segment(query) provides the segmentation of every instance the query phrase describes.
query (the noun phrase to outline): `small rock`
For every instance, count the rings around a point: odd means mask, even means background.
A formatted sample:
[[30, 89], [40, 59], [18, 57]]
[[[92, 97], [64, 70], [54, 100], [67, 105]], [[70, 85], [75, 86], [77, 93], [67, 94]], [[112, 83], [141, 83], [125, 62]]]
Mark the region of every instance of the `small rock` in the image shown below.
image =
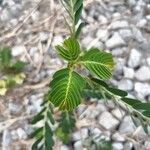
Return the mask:
[[99, 118], [99, 124], [108, 130], [114, 129], [119, 123], [119, 121], [110, 114], [110, 113], [106, 111], [104, 112], [103, 112]]
[[103, 41], [103, 42], [107, 40], [109, 36], [109, 34], [108, 30], [104, 29], [99, 29], [96, 34], [97, 38], [102, 41]]
[[106, 41], [106, 46], [108, 49], [112, 49], [118, 47], [119, 46], [123, 46], [127, 44], [125, 42], [118, 33], [115, 33], [111, 38]]
[[94, 39], [90, 36], [85, 36], [87, 37], [83, 38], [82, 43], [84, 47], [86, 47], [90, 45], [90, 44]]
[[62, 145], [60, 149], [61, 150], [69, 150], [69, 147], [65, 145]]
[[147, 21], [144, 17], [143, 19], [139, 20], [137, 24], [137, 27], [144, 28], [147, 22]]
[[17, 131], [18, 136], [20, 140], [22, 139], [26, 139], [27, 138], [27, 134], [26, 133], [22, 128], [18, 128]]
[[142, 81], [149, 81], [150, 79], [150, 67], [144, 66], [142, 66], [142, 67], [138, 69], [135, 73], [135, 76], [137, 80]]
[[129, 67], [134, 68], [140, 65], [141, 59], [141, 54], [138, 50], [134, 49], [132, 49], [129, 57], [128, 64]]
[[149, 150], [150, 148], [150, 141], [146, 141], [144, 145], [145, 146], [145, 150]]
[[125, 114], [126, 113], [122, 110], [118, 108], [114, 109], [110, 112], [118, 119], [121, 120]]
[[112, 144], [113, 150], [123, 150], [123, 144], [118, 142]]
[[119, 128], [119, 131], [122, 133], [128, 134], [129, 133], [133, 133], [135, 131], [135, 127], [130, 117], [128, 116], [126, 116], [123, 120]]
[[10, 145], [12, 141], [11, 135], [9, 131], [8, 130], [4, 130], [2, 140], [2, 150], [8, 150]]
[[125, 140], [125, 139], [120, 133], [116, 133], [112, 135], [112, 139], [118, 142], [124, 142]]
[[132, 30], [133, 36], [134, 34], [134, 39], [135, 39], [139, 42], [143, 42], [144, 40], [144, 38], [141, 31], [137, 28], [135, 27], [133, 27]]
[[5, 9], [1, 12], [0, 19], [0, 20], [4, 22], [9, 20], [10, 18], [10, 14], [8, 10], [6, 9]]
[[136, 0], [128, 0], [129, 7], [130, 6], [134, 6], [136, 4]]
[[133, 88], [133, 82], [131, 80], [127, 79], [124, 79], [118, 82], [118, 88], [124, 90], [131, 91]]
[[133, 143], [131, 142], [126, 142], [124, 145], [124, 150], [131, 150], [133, 146]]
[[76, 141], [81, 140], [81, 133], [80, 132], [77, 132], [73, 133], [72, 137], [73, 141]]
[[39, 35], [40, 41], [43, 42], [47, 41], [49, 37], [49, 34], [44, 32], [40, 32]]
[[136, 82], [135, 84], [135, 88], [134, 86], [136, 92], [137, 92], [139, 98], [143, 98], [142, 99], [146, 96], [150, 95], [150, 85], [147, 83]]
[[16, 131], [17, 130], [13, 130], [12, 129], [11, 134], [13, 140], [18, 140], [18, 135]]
[[22, 111], [22, 106], [13, 102], [11, 102], [8, 104], [8, 108], [10, 112], [10, 113], [15, 114], [16, 114]]
[[132, 40], [131, 39], [133, 36], [132, 32], [130, 31], [132, 30], [126, 29], [121, 29], [119, 32], [120, 36], [126, 41]]
[[99, 23], [102, 24], [107, 24], [108, 22], [107, 18], [105, 16], [101, 15], [99, 15], [98, 18]]
[[59, 35], [58, 35], [54, 37], [53, 40], [52, 45], [55, 46], [63, 43], [63, 37]]
[[82, 138], [82, 139], [86, 139], [89, 135], [88, 134], [88, 129], [86, 128], [82, 128], [80, 132], [81, 132]]
[[83, 148], [82, 141], [78, 141], [74, 143], [74, 150], [83, 150]]
[[102, 131], [98, 128], [94, 128], [92, 132], [93, 136], [93, 138], [97, 138], [101, 136], [100, 135], [102, 134]]
[[133, 79], [134, 77], [134, 72], [133, 68], [124, 67], [123, 69], [124, 77], [129, 79]]
[[148, 57], [147, 59], [147, 63], [150, 67], [150, 57]]
[[12, 56], [14, 56], [14, 57], [22, 55], [25, 51], [26, 48], [24, 46], [20, 45], [16, 46], [15, 45], [12, 49]]
[[129, 25], [127, 21], [114, 21], [116, 22], [112, 22], [108, 28], [110, 29], [114, 29], [112, 30], [117, 29], [125, 28], [129, 27]]

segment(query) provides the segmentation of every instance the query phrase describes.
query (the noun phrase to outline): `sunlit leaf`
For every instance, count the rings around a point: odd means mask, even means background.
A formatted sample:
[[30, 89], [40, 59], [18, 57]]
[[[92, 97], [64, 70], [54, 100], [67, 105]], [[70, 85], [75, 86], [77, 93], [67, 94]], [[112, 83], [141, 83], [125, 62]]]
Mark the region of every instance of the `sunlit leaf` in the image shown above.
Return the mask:
[[50, 84], [51, 90], [49, 94], [49, 100], [56, 106], [54, 107], [59, 107], [60, 110], [65, 110], [70, 111], [72, 110], [80, 104], [81, 100], [81, 93], [83, 89], [84, 85], [84, 79], [78, 74], [70, 69], [66, 69], [68, 68], [57, 71], [54, 75], [53, 78], [53, 79]]
[[104, 52], [105, 51], [100, 51], [97, 49], [90, 49], [89, 51], [85, 53], [83, 57], [81, 59], [80, 64], [82, 64], [92, 73], [102, 79], [107, 79], [111, 78], [112, 74], [112, 70], [114, 66], [114, 64], [112, 54]]

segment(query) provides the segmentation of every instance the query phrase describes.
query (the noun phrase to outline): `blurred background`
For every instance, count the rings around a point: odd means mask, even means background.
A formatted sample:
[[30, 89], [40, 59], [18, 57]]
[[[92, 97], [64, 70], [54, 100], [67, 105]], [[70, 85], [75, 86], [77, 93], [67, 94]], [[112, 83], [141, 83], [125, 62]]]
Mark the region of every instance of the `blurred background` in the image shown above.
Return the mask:
[[[49, 82], [54, 72], [61, 68], [66, 64], [58, 58], [53, 47], [62, 42], [69, 32], [65, 23], [64, 17], [66, 15], [64, 10], [57, 0], [0, 0], [0, 40], [1, 56], [7, 56], [8, 59], [5, 59], [4, 68], [1, 61], [0, 68], [0, 150], [29, 150], [33, 141], [28, 137], [32, 131], [32, 127], [29, 122], [34, 115], [41, 110], [41, 105], [44, 95], [47, 91]], [[84, 0], [84, 9], [82, 15], [82, 19], [85, 23], [80, 39], [83, 48], [97, 47], [109, 51], [113, 54], [116, 65], [113, 76], [110, 82], [121, 89], [128, 91], [130, 97], [138, 98], [146, 102], [150, 102], [150, 0]], [[120, 109], [110, 101], [106, 104], [101, 100], [91, 99], [85, 104], [81, 104], [76, 111], [76, 128], [71, 137], [69, 145], [65, 145], [58, 141], [55, 148], [57, 150], [94, 150], [92, 141], [90, 143], [92, 137], [95, 141], [99, 141], [108, 146], [104, 150], [150, 150], [150, 136], [145, 134], [141, 127], [136, 128], [130, 118], [125, 111]], [[11, 51], [11, 57], [8, 49], [1, 49], [7, 46]], [[8, 75], [10, 71], [15, 71], [12, 76]], [[12, 68], [7, 67], [11, 63]]]

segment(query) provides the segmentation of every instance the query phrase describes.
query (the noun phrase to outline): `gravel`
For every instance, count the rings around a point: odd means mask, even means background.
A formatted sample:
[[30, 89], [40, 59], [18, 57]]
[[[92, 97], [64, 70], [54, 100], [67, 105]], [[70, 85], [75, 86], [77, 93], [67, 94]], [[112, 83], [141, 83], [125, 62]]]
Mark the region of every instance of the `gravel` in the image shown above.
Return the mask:
[[99, 118], [99, 124], [104, 127], [104, 128], [108, 130], [115, 129], [116, 127], [119, 123], [119, 121], [112, 116], [109, 112], [105, 111], [106, 112], [103, 112]]
[[[81, 37], [81, 47], [85, 48], [97, 47], [103, 50], [111, 51], [114, 57], [115, 67], [113, 77], [110, 81], [113, 85], [129, 92], [129, 96], [138, 98], [144, 102], [150, 101], [150, 58], [150, 7], [149, 0], [127, 0], [126, 2], [123, 0], [106, 0], [102, 1], [97, 1], [90, 3], [83, 12], [82, 19], [86, 22]], [[26, 61], [28, 64], [27, 78], [24, 84], [31, 85], [38, 84], [40, 85], [46, 80], [52, 77], [55, 71], [64, 67], [65, 63], [60, 60], [53, 48], [55, 46], [62, 43], [64, 39], [68, 34], [63, 23], [64, 21], [63, 17], [60, 17], [58, 23], [56, 23], [55, 28], [54, 37], [50, 46], [47, 51], [41, 51], [40, 45], [44, 49], [52, 32], [51, 25], [52, 20], [47, 20], [47, 17], [54, 13], [50, 12], [48, 0], [43, 1], [41, 5], [21, 27], [17, 32], [16, 35], [1, 42], [1, 37], [5, 36], [5, 33], [12, 31], [16, 27], [18, 23], [22, 23], [26, 15], [30, 13], [31, 8], [35, 7], [36, 3], [35, 1], [3, 0], [0, 5], [0, 44], [11, 47], [12, 55]], [[127, 137], [133, 134], [136, 129], [126, 111], [122, 111], [109, 100], [107, 105], [102, 100], [98, 101], [92, 98], [89, 102], [90, 105], [80, 105], [77, 109], [77, 127], [72, 135], [71, 141], [75, 150], [83, 150], [92, 149], [93, 145], [89, 142], [93, 137], [98, 143], [101, 139], [105, 139], [113, 141], [113, 149], [116, 150], [144, 149], [149, 150], [150, 141], [144, 134], [142, 130], [138, 128], [136, 131], [137, 136], [140, 140], [140, 144], [133, 136]], [[11, 94], [3, 98], [0, 103], [3, 106], [5, 111], [0, 112], [0, 120], [4, 121], [21, 116], [27, 115], [30, 116], [40, 111], [44, 94], [47, 90], [47, 84], [43, 87], [27, 92], [23, 89], [23, 93], [19, 91], [17, 94]], [[26, 149], [30, 149], [29, 135], [32, 130], [32, 126], [30, 126], [28, 120], [23, 121], [18, 121], [5, 129], [0, 136], [0, 149], [5, 150], [10, 149], [10, 144], [12, 149], [17, 150]], [[61, 150], [67, 150], [71, 149], [69, 145], [61, 145]], [[37, 71], [40, 61], [42, 65], [39, 71]], [[88, 144], [92, 148], [85, 148]], [[43, 61], [42, 63], [41, 54], [43, 55]], [[38, 44], [40, 40], [42, 45]], [[21, 94], [21, 96], [16, 96]]]

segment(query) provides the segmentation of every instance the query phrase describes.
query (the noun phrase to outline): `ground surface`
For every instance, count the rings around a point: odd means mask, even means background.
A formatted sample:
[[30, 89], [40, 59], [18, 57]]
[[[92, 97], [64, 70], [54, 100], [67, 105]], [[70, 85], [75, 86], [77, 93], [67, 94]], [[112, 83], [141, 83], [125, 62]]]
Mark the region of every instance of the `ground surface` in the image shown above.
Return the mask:
[[[35, 0], [0, 0], [0, 45], [11, 47], [13, 56], [29, 63], [28, 64], [25, 69], [26, 78], [24, 84], [9, 91], [6, 96], [0, 98], [0, 149], [5, 150], [29, 150], [32, 142], [28, 137], [32, 130], [32, 128], [29, 122], [33, 115], [40, 111], [41, 109], [40, 105], [42, 101], [44, 93], [47, 91], [48, 85], [53, 73], [64, 65], [63, 61], [59, 60], [52, 47], [57, 43], [62, 42], [63, 38], [68, 34], [63, 16], [63, 10], [57, 1], [49, 0], [44, 0], [40, 2]], [[86, 24], [81, 37], [81, 44], [89, 48], [93, 46], [99, 47], [101, 49], [109, 50], [114, 55], [116, 63], [116, 67], [113, 78], [110, 82], [120, 88], [129, 92], [131, 97], [136, 97], [144, 101], [150, 101], [150, 0], [85, 0], [85, 10], [83, 11], [82, 18], [86, 23]], [[135, 128], [130, 118], [124, 111], [122, 112], [115, 106], [111, 103], [107, 106], [101, 101], [97, 101], [92, 99], [90, 105], [81, 104], [77, 110], [77, 130], [73, 133], [72, 138], [74, 144], [72, 146], [74, 150], [83, 150], [82, 144], [85, 144], [91, 133], [99, 140], [105, 138], [108, 140], [112, 140], [114, 150], [128, 150], [132, 149], [141, 150], [150, 150], [150, 136], [145, 134], [141, 128]], [[70, 150], [71, 148], [64, 145], [58, 144], [56, 149], [66, 150]]]

